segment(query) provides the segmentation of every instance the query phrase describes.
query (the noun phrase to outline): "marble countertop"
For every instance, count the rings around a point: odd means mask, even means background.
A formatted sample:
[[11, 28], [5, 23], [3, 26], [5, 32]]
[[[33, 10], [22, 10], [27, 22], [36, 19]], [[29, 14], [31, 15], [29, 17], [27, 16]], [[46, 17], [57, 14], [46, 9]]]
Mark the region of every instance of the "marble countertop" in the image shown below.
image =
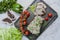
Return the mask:
[[[41, 34], [43, 35], [39, 35], [41, 36], [36, 40], [60, 40], [60, 0], [43, 0], [56, 11], [58, 15], [58, 17], [46, 30]], [[24, 8], [24, 9], [28, 8], [28, 6], [35, 0], [18, 0], [18, 4], [19, 2]], [[1, 22], [1, 18], [2, 19], [6, 17], [8, 16], [5, 14], [0, 14], [0, 26], [2, 27], [3, 26]], [[28, 40], [24, 35], [22, 39], [23, 40]], [[21, 15], [18, 14], [14, 14], [16, 17], [17, 18]], [[7, 25], [6, 27], [8, 27]], [[4, 24], [4, 26], [5, 26], [5, 25]]]
[[[60, 0], [43, 0], [56, 11], [58, 15], [58, 18], [46, 29], [47, 30], [43, 32], [41, 36], [40, 34], [40, 37], [36, 40], [60, 40]], [[29, 40], [24, 36], [22, 40]]]

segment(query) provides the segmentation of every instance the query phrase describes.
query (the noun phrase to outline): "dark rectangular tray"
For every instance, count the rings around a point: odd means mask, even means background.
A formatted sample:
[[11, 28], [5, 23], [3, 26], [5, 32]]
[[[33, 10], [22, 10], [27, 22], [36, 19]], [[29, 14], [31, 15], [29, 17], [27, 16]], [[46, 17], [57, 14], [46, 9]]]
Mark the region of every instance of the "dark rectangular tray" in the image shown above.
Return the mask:
[[[36, 35], [30, 34], [29, 36], [25, 36], [28, 37], [30, 40], [36, 40], [46, 28], [48, 28], [50, 24], [51, 25], [55, 21], [58, 16], [57, 13], [49, 6], [44, 1], [41, 1], [42, 2], [47, 6], [46, 12], [47, 11], [47, 14], [45, 16], [42, 16], [43, 18], [46, 17], [48, 13], [51, 12], [53, 14], [53, 17], [49, 19], [49, 21], [47, 21], [47, 22], [45, 20], [40, 30], [40, 32], [39, 35], [36, 36]], [[24, 27], [26, 28], [28, 25], [33, 19], [34, 18], [34, 14], [29, 9], [29, 7], [27, 9], [30, 12], [30, 17], [27, 20], [28, 23], [27, 26]], [[18, 29], [19, 29], [20, 26], [19, 26], [19, 17], [16, 22], [14, 23], [15, 27]], [[30, 6], [33, 5], [34, 3], [40, 2], [40, 0], [36, 0]], [[45, 22], [46, 22], [46, 23]]]

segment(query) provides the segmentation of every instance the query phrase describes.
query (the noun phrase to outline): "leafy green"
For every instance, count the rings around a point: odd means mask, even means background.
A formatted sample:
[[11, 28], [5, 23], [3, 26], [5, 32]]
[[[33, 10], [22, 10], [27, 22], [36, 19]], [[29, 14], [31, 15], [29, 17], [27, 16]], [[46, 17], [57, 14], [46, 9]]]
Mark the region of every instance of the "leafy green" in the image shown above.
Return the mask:
[[[4, 0], [0, 2], [0, 13], [8, 11], [8, 10], [12, 10], [12, 7], [14, 11], [19, 13], [19, 12], [22, 12], [23, 9], [21, 5], [17, 3], [17, 0]], [[19, 5], [19, 7], [16, 8], [17, 5]], [[15, 5], [15, 8], [14, 5]], [[15, 4], [16, 4], [16, 5]], [[15, 9], [16, 9], [16, 10]]]
[[7, 6], [6, 8], [7, 4], [6, 3], [0, 2], [0, 12], [4, 12], [7, 11]]
[[12, 8], [10, 7], [15, 3], [16, 3], [17, 0], [3, 0], [3, 3], [6, 3], [8, 8]]
[[34, 13], [36, 6], [37, 5], [33, 5], [31, 6], [30, 6], [29, 10], [33, 12]]
[[0, 40], [22, 40], [22, 33], [15, 28], [7, 28], [9, 29], [5, 28], [0, 28]]
[[16, 3], [12, 5], [12, 10], [18, 13], [21, 13], [23, 10], [23, 8], [20, 4]]

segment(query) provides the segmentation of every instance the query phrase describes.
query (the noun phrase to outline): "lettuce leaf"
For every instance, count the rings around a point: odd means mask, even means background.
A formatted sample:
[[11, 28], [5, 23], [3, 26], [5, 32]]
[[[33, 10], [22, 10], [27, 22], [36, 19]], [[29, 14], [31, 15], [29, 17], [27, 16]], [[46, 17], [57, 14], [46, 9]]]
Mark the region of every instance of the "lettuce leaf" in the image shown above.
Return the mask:
[[9, 28], [0, 28], [0, 40], [22, 40], [22, 33], [18, 30], [15, 28], [11, 28], [13, 27]]

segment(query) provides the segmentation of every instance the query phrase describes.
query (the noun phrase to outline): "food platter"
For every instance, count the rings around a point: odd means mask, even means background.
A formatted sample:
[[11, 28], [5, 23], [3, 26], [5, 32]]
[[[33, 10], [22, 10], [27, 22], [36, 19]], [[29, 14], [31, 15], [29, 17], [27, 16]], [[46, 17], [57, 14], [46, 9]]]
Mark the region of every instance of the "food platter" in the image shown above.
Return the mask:
[[[42, 15], [44, 16], [38, 15], [39, 16], [41, 17], [44, 18], [44, 20], [40, 27], [39, 33], [37, 35], [33, 34], [35, 32], [32, 33], [30, 29], [29, 31], [29, 35], [25, 35], [26, 34], [22, 32], [20, 28], [21, 27], [20, 23], [21, 15], [20, 18], [19, 17], [15, 23], [15, 27], [18, 29], [27, 37], [31, 40], [35, 40], [44, 32], [42, 31], [46, 31], [44, 30], [50, 26], [48, 25], [50, 25], [55, 21], [58, 16], [56, 12], [49, 6], [43, 1], [37, 0], [36, 0], [25, 10], [29, 10], [27, 11], [31, 14], [30, 15], [26, 20], [27, 20], [27, 24], [23, 26], [26, 31], [27, 29], [27, 27], [32, 24], [29, 23], [33, 23], [32, 22], [37, 15], [36, 13], [35, 15], [33, 11], [31, 11], [30, 7], [33, 5], [40, 4], [38, 5], [42, 4], [38, 2], [41, 2], [46, 5], [46, 10], [45, 8], [46, 14]], [[41, 11], [41, 10], [40, 9], [40, 11]], [[44, 13], [45, 13], [45, 12], [44, 11]], [[36, 20], [36, 22], [37, 22], [37, 21]], [[33, 26], [34, 26], [34, 25], [33, 24]], [[36, 28], [37, 28], [37, 27], [36, 26]], [[34, 28], [34, 30], [35, 30], [35, 29]]]

